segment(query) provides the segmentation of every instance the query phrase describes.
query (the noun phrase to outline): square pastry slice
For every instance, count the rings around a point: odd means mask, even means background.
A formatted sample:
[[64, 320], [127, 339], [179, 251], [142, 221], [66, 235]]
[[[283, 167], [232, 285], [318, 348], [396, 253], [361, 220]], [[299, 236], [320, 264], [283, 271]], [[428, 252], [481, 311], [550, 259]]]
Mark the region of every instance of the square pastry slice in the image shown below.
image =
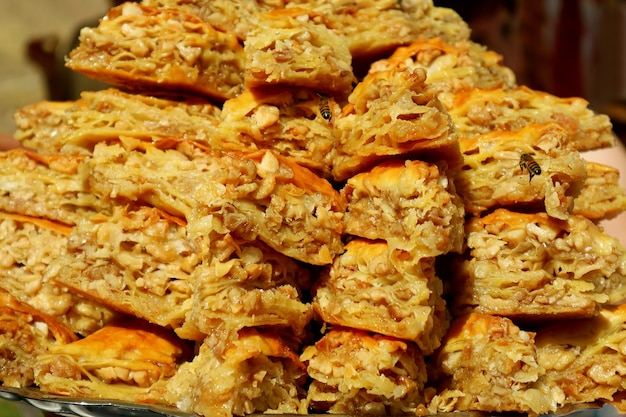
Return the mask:
[[44, 219], [0, 212], [0, 276], [1, 274], [0, 287], [17, 299], [42, 313], [53, 318], [74, 332], [83, 336], [90, 334], [118, 316], [115, 312], [98, 302], [70, 291], [47, 276], [50, 265], [57, 259], [66, 255], [68, 238], [72, 231], [71, 227]]
[[309, 386], [306, 401], [309, 407], [314, 411], [334, 414], [359, 415], [359, 414], [392, 415], [415, 412], [418, 406], [424, 403], [423, 390], [427, 377], [424, 356], [414, 344], [378, 334], [374, 334], [352, 329], [338, 327], [330, 329], [315, 345], [307, 346], [301, 356], [306, 365], [307, 372], [312, 382]]
[[595, 221], [615, 217], [626, 210], [626, 191], [620, 186], [620, 169], [597, 162], [586, 161], [587, 176], [580, 193], [574, 200], [574, 204], [572, 209], [572, 213], [584, 216]]
[[348, 96], [356, 80], [352, 70], [352, 56], [344, 37], [338, 34], [330, 27], [324, 16], [306, 9], [293, 7], [288, 9], [277, 9], [256, 14], [254, 18], [255, 27], [248, 33], [244, 42], [245, 60], [245, 83], [247, 87], [256, 87], [270, 85], [277, 85], [310, 88], [342, 100]]
[[538, 381], [552, 393], [552, 400], [560, 409], [586, 403], [611, 403], [623, 412], [626, 407], [623, 397], [626, 391], [626, 305], [604, 307], [595, 317], [581, 320], [569, 320], [550, 323], [540, 326], [536, 331], [537, 360], [539, 365], [545, 369], [545, 373]]
[[304, 385], [306, 381], [306, 368], [296, 353], [275, 334], [260, 331], [256, 329], [244, 329], [239, 332], [231, 333], [218, 332], [206, 338], [192, 360], [181, 365], [174, 377], [167, 382], [167, 389], [163, 397], [165, 401], [176, 406], [179, 410], [204, 416], [226, 417], [239, 416], [255, 413], [305, 414], [304, 399]]
[[335, 180], [342, 181], [369, 169], [387, 159], [400, 156], [420, 155], [412, 159], [425, 159], [448, 160], [455, 163], [459, 161], [458, 140], [449, 116], [437, 98], [434, 90], [429, 88], [426, 83], [426, 71], [422, 68], [408, 68], [393, 67], [383, 70], [369, 73], [354, 89], [350, 95], [341, 115], [335, 120], [336, 138], [336, 154], [333, 163], [333, 176]]
[[513, 412], [534, 415], [555, 411], [547, 392], [534, 386], [542, 374], [542, 367], [538, 364], [534, 340], [535, 334], [521, 329], [507, 318], [474, 312], [454, 319], [441, 347], [432, 358], [429, 377], [429, 385], [436, 393], [429, 401], [428, 409], [434, 414], [463, 411], [479, 411], [493, 413]]
[[460, 252], [463, 246], [465, 213], [463, 203], [457, 194], [453, 181], [448, 177], [445, 167], [417, 160], [396, 160], [382, 163], [368, 171], [360, 173], [348, 179], [341, 191], [342, 197], [346, 199], [347, 206], [343, 221], [345, 233], [373, 240], [380, 239], [385, 240], [392, 248], [406, 251], [417, 257], [430, 257], [452, 252]]
[[145, 403], [163, 403], [163, 393], [166, 382], [176, 373], [177, 367], [191, 355], [191, 347], [184, 341], [178, 338], [168, 329], [151, 325], [141, 320], [126, 318], [118, 324], [110, 324], [84, 338], [64, 344], [60, 344], [49, 347], [46, 352], [38, 357], [34, 368], [36, 384], [45, 392], [64, 396], [94, 398]]
[[438, 346], [447, 328], [447, 319], [444, 301], [441, 296], [442, 284], [439, 278], [435, 275], [434, 258], [419, 258], [399, 249], [393, 249], [383, 241], [371, 241], [364, 239], [354, 239], [346, 244], [344, 253], [336, 257], [332, 265], [326, 268], [314, 286], [313, 306], [324, 322], [386, 335], [416, 343], [425, 354], [431, 353]]
[[507, 89], [517, 86], [515, 75], [512, 70], [503, 63], [503, 56], [478, 43], [468, 40], [461, 40], [457, 42], [448, 42], [440, 38], [434, 37], [429, 39], [419, 39], [408, 45], [397, 48], [389, 58], [373, 63], [370, 70], [372, 72], [387, 70], [391, 67], [406, 68], [424, 68], [428, 75], [426, 83], [432, 87], [446, 109], [452, 109], [456, 92], [478, 88], [492, 88], [501, 87]]
[[567, 134], [566, 142], [568, 147], [582, 151], [614, 146], [616, 138], [612, 131], [612, 125], [608, 116], [596, 113], [588, 107], [589, 103], [580, 97], [561, 98], [545, 92], [534, 90], [524, 86], [513, 88], [475, 88], [462, 90], [455, 93], [453, 105], [448, 109], [460, 137], [471, 137], [492, 131], [514, 131], [530, 124], [556, 122], [566, 130]]
[[450, 285], [453, 311], [458, 312], [471, 310], [517, 318], [541, 320], [560, 317], [593, 317], [605, 303], [620, 303], [626, 298], [626, 252], [616, 239], [610, 236], [590, 220], [574, 214], [566, 220], [555, 219], [544, 213], [522, 213], [499, 209], [481, 218], [472, 218], [466, 223], [468, 255], [453, 266], [453, 279]]
[[84, 27], [80, 33], [78, 46], [70, 52], [66, 65], [71, 69], [92, 78], [136, 92], [147, 91], [158, 91], [176, 94], [199, 95], [220, 101], [236, 96], [242, 91], [245, 62], [243, 48], [234, 34], [219, 31], [196, 16], [174, 9], [152, 7], [132, 2], [127, 2], [111, 9], [96, 27]]
[[63, 153], [68, 154], [89, 154], [97, 142], [116, 140], [122, 135], [152, 142], [166, 141], [173, 137], [180, 139], [195, 140], [211, 144], [220, 120], [220, 107], [201, 99], [191, 99], [180, 101], [139, 94], [132, 94], [113, 88], [97, 91], [85, 91], [81, 93], [81, 98], [72, 102], [40, 102], [23, 108], [18, 111], [15, 118], [18, 128], [16, 136], [26, 146], [45, 154]]
[[574, 200], [580, 193], [587, 175], [586, 163], [578, 151], [567, 145], [567, 132], [556, 122], [542, 124], [532, 124], [516, 131], [494, 131], [469, 138], [458, 138], [464, 161], [461, 168], [452, 172], [458, 194], [464, 199], [466, 213], [477, 216], [484, 212], [500, 207], [514, 207], [522, 210], [547, 212], [550, 216], [561, 219], [567, 219], [572, 209]]

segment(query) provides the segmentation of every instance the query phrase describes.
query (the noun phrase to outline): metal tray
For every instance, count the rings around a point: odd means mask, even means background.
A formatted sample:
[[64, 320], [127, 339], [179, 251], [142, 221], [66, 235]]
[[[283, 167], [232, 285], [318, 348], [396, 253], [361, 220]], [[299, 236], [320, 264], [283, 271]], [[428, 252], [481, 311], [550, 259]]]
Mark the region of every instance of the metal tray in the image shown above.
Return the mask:
[[[51, 413], [67, 417], [198, 417], [194, 414], [186, 413], [170, 407], [110, 400], [77, 398], [45, 394], [34, 388], [22, 388], [0, 387], [0, 399], [25, 403], [43, 412]], [[620, 415], [613, 407], [605, 406], [601, 408], [578, 410], [558, 417], [616, 417]], [[493, 415], [477, 412], [457, 412], [453, 413], [440, 413], [436, 417], [488, 417]], [[249, 417], [303, 417], [299, 415], [271, 414], [254, 414]], [[508, 414], [494, 414], [493, 417], [512, 416], [519, 416], [519, 414]], [[330, 415], [310, 414], [305, 417], [328, 417]], [[359, 417], [357, 416], [341, 416], [336, 415], [332, 417]]]

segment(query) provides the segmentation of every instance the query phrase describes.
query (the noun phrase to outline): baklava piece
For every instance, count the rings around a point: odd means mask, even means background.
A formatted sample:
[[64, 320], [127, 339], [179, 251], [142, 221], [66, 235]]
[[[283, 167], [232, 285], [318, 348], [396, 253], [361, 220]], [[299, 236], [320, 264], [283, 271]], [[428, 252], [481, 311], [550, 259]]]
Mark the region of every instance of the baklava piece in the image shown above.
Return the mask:
[[0, 287], [22, 302], [26, 303], [43, 314], [48, 315], [76, 333], [85, 336], [97, 330], [117, 316], [112, 310], [97, 302], [73, 292], [46, 277], [47, 270], [53, 262], [67, 253], [67, 241], [72, 229], [70, 227], [43, 219], [0, 212], [0, 273], [2, 277]]
[[0, 288], [0, 385], [8, 387], [22, 388], [32, 386], [35, 380], [35, 367], [38, 357], [54, 347], [76, 341], [77, 337], [70, 329], [59, 323], [52, 317], [33, 308], [27, 304], [22, 302], [4, 290]]
[[331, 29], [323, 16], [305, 9], [297, 8], [279, 9], [257, 14], [254, 29], [249, 32], [244, 43], [246, 61], [245, 68], [245, 86], [250, 87], [278, 85], [310, 88], [325, 94], [336, 97], [341, 100], [348, 96], [356, 80], [351, 67], [352, 57], [344, 38]]
[[[561, 321], [542, 326], [538, 329], [535, 341], [537, 349], [537, 359], [539, 366], [545, 369], [545, 373], [539, 380], [552, 395], [551, 399], [555, 406], [562, 408], [574, 405], [591, 403], [592, 407], [597, 401], [611, 403], [626, 391], [626, 305], [607, 307], [601, 310], [598, 315], [590, 319]], [[614, 405], [620, 407], [619, 399]]]
[[208, 260], [194, 269], [192, 276], [193, 282], [193, 290], [190, 309], [186, 316], [186, 323], [177, 333], [183, 337], [193, 339], [201, 339], [219, 328], [235, 331], [245, 328], [264, 328], [279, 332], [288, 332], [296, 338], [305, 338], [309, 329], [308, 325], [313, 317], [313, 309], [311, 305], [303, 301], [304, 291], [310, 287], [310, 271], [292, 259], [269, 248], [259, 242], [234, 246], [231, 253], [216, 253]]
[[472, 218], [467, 222], [466, 229], [468, 253], [466, 258], [461, 260], [452, 268], [454, 275], [451, 285], [452, 311], [459, 312], [471, 310], [515, 318], [544, 320], [553, 318], [584, 317], [593, 317], [604, 304], [622, 302], [626, 295], [626, 254], [617, 240], [607, 234], [590, 220], [573, 214], [566, 220], [555, 219], [543, 213], [521, 213], [499, 209], [482, 218]]
[[44, 155], [18, 148], [0, 154], [0, 209], [7, 212], [52, 220], [68, 225], [74, 225], [82, 219], [98, 213], [110, 213], [110, 202], [101, 199], [92, 193], [86, 183], [86, 178], [83, 163], [86, 156], [56, 154]]
[[369, 239], [382, 239], [388, 242], [391, 248], [404, 250], [416, 257], [429, 257], [462, 250], [464, 234], [464, 206], [457, 194], [453, 183], [446, 173], [444, 167], [418, 160], [408, 161], [397, 160], [380, 164], [369, 171], [351, 177], [341, 191], [341, 195], [346, 199], [347, 207], [343, 222], [345, 233]]
[[266, 333], [253, 329], [245, 329], [233, 335], [219, 333], [208, 337], [202, 344], [193, 360], [181, 365], [177, 373], [167, 384], [167, 390], [163, 397], [168, 403], [175, 404], [179, 410], [204, 416], [229, 417], [257, 413], [305, 414], [307, 408], [303, 408], [304, 384], [306, 380], [306, 369], [296, 353], [274, 334]]
[[[18, 113], [18, 131], [16, 135], [25, 146], [35, 148], [39, 153], [89, 154], [96, 142], [116, 140], [121, 136], [127, 136], [147, 141], [157, 142], [166, 141], [173, 137], [180, 139], [195, 140], [215, 145], [213, 138], [221, 120], [219, 107], [202, 99], [191, 99], [179, 101], [146, 95], [132, 94], [111, 88], [98, 91], [85, 91], [81, 93], [81, 98], [73, 102], [44, 102], [21, 109]], [[45, 111], [51, 114], [49, 123], [53, 125], [41, 130], [42, 121], [37, 120]], [[60, 108], [64, 111], [54, 111]]]
[[184, 222], [151, 207], [142, 207], [135, 209], [119, 206], [111, 216], [98, 215], [79, 223], [69, 237], [66, 254], [55, 260], [47, 270], [45, 279], [53, 280], [75, 292], [90, 298], [121, 312], [148, 320], [159, 325], [176, 329], [184, 322], [186, 312], [191, 308], [191, 297], [193, 286], [191, 275], [202, 261], [196, 243], [188, 239]]
[[542, 367], [538, 364], [534, 339], [536, 334], [519, 329], [510, 319], [478, 313], [473, 313], [457, 318], [453, 321], [440, 349], [432, 357], [428, 384], [436, 389], [436, 395], [430, 400], [428, 408], [433, 414], [462, 411], [513, 412], [536, 415], [553, 411], [547, 393], [535, 386], [542, 373]]
[[233, 97], [241, 92], [243, 85], [245, 58], [243, 48], [234, 34], [220, 32], [199, 18], [174, 9], [159, 9], [132, 2], [127, 2], [109, 10], [96, 27], [84, 27], [80, 33], [78, 46], [70, 52], [66, 65], [73, 70], [95, 79], [136, 92], [160, 91], [164, 93], [199, 95], [220, 101]]
[[568, 147], [581, 151], [610, 147], [615, 145], [615, 136], [612, 131], [612, 125], [608, 116], [596, 113], [588, 107], [588, 102], [581, 98], [562, 98], [543, 92], [521, 86], [514, 88], [496, 88], [490, 89], [478, 88], [463, 90], [454, 94], [454, 104], [448, 109], [459, 136], [468, 138], [493, 131], [514, 131], [530, 124], [557, 122], [567, 133], [566, 143]]
[[335, 414], [355, 415], [360, 414], [391, 415], [405, 413], [414, 413], [418, 406], [424, 403], [423, 390], [427, 376], [424, 357], [417, 347], [411, 343], [382, 335], [344, 328], [330, 329], [315, 345], [307, 346], [301, 356], [307, 367], [307, 372], [311, 380], [306, 400], [309, 407], [314, 411]]
[[333, 98], [309, 89], [299, 88], [269, 88], [247, 89], [237, 97], [226, 101], [223, 106], [223, 120], [220, 125], [217, 137], [214, 141], [219, 143], [220, 148], [228, 150], [255, 149], [271, 149], [281, 155], [289, 157], [301, 165], [310, 169], [325, 178], [331, 178], [331, 168], [334, 151], [334, 120], [341, 111], [339, 104]]
[[544, 211], [554, 218], [566, 219], [571, 212], [574, 200], [582, 189], [587, 173], [585, 161], [578, 151], [567, 146], [567, 133], [561, 126], [555, 123], [529, 125], [517, 131], [495, 131], [469, 138], [459, 138], [461, 151], [464, 157], [463, 167], [452, 174], [458, 194], [462, 197], [467, 213], [476, 216], [491, 209], [499, 207], [509, 207], [524, 208], [530, 211]]
[[391, 248], [382, 241], [370, 241], [362, 239], [355, 239], [346, 244], [344, 253], [336, 257], [334, 262], [322, 272], [320, 278], [314, 285], [313, 306], [318, 315], [324, 322], [386, 335], [416, 343], [424, 354], [428, 354], [438, 347], [447, 328], [448, 320], [442, 295], [443, 286], [441, 280], [435, 275], [434, 258], [416, 258], [401, 250]]
[[385, 71], [392, 67], [403, 68], [424, 68], [428, 75], [426, 83], [432, 87], [446, 109], [452, 109], [455, 93], [461, 91], [476, 88], [492, 88], [501, 87], [507, 89], [517, 86], [514, 72], [503, 64], [503, 56], [477, 43], [467, 40], [449, 43], [440, 38], [418, 40], [406, 46], [397, 48], [389, 58], [380, 60], [372, 65], [370, 72]]
[[597, 220], [613, 218], [626, 210], [626, 192], [620, 185], [620, 171], [618, 168], [605, 165], [597, 162], [587, 161], [586, 165], [587, 169], [587, 176], [580, 193], [574, 200], [574, 205], [571, 213], [584, 216], [595, 221]]
[[242, 152], [221, 154], [188, 142], [182, 142], [174, 149], [159, 149], [149, 145], [129, 151], [120, 145], [97, 145], [89, 162], [91, 187], [103, 197], [140, 201], [187, 220], [188, 231], [193, 238], [209, 234], [214, 231], [223, 234], [233, 233], [239, 240], [253, 241], [259, 239], [275, 250], [300, 261], [317, 265], [329, 264], [336, 253], [342, 252], [342, 226], [341, 219], [344, 209], [338, 192], [325, 180], [289, 159], [267, 150], [250, 153]]
[[341, 115], [335, 120], [336, 136], [336, 153], [333, 163], [333, 176], [338, 182], [369, 169], [387, 159], [401, 155], [419, 154], [421, 160], [427, 154], [437, 154], [436, 160], [451, 158], [454, 163], [458, 158], [458, 141], [453, 129], [449, 116], [437, 98], [435, 92], [426, 85], [426, 71], [422, 69], [404, 69], [393, 67], [387, 70], [370, 73], [353, 90]]
[[448, 8], [434, 7], [432, 1], [382, 1], [358, 0], [348, 3], [338, 0], [326, 1], [290, 0], [286, 7], [303, 7], [324, 15], [330, 21], [330, 26], [344, 37], [354, 60], [360, 63], [367, 64], [373, 60], [391, 54], [397, 47], [408, 44], [416, 40], [434, 37], [441, 37], [451, 42], [469, 39], [469, 28], [457, 13]]
[[163, 395], [167, 382], [176, 372], [180, 363], [187, 359], [191, 352], [187, 343], [179, 339], [169, 330], [134, 319], [126, 319], [119, 324], [110, 324], [88, 336], [70, 343], [51, 346], [46, 352], [38, 357], [34, 368], [36, 384], [45, 392], [57, 395], [127, 401], [139, 403], [163, 403]]

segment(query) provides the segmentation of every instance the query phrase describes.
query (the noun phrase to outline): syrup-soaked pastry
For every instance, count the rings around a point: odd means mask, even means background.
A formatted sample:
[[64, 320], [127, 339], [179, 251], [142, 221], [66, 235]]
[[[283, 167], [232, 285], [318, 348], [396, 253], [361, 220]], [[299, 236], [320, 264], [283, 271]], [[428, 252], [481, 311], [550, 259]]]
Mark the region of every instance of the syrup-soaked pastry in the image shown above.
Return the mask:
[[219, 332], [206, 338], [193, 360], [182, 364], [174, 377], [167, 382], [167, 390], [163, 397], [169, 404], [175, 404], [179, 410], [204, 416], [227, 417], [258, 413], [306, 414], [306, 410], [303, 406], [303, 388], [306, 381], [306, 369], [297, 354], [274, 333], [263, 332], [256, 329], [245, 329], [233, 334]]
[[[219, 328], [235, 331], [245, 328], [265, 328], [280, 332], [289, 331], [294, 338], [303, 339], [307, 336], [309, 322], [313, 317], [313, 309], [311, 305], [303, 301], [304, 291], [310, 287], [310, 271], [292, 259], [273, 250], [258, 242], [238, 245], [231, 241], [231, 254], [223, 250], [194, 269], [192, 276], [193, 287], [190, 309], [187, 313], [185, 323], [177, 332], [181, 337], [200, 340]], [[228, 243], [229, 237], [222, 238]]]
[[393, 249], [383, 241], [371, 241], [363, 239], [354, 239], [346, 244], [344, 253], [336, 257], [332, 265], [326, 268], [314, 285], [313, 305], [320, 318], [327, 323], [383, 334], [416, 343], [424, 354], [428, 354], [438, 347], [448, 325], [442, 293], [443, 287], [441, 280], [435, 275], [434, 258], [417, 258], [399, 249]]
[[571, 212], [574, 198], [579, 194], [587, 175], [586, 164], [578, 151], [567, 146], [567, 133], [557, 122], [547, 124], [531, 124], [517, 131], [494, 131], [470, 138], [459, 138], [460, 146], [464, 159], [463, 166], [453, 174], [458, 194], [462, 197], [467, 213], [476, 216], [490, 209], [499, 207], [524, 206], [547, 212], [550, 216], [565, 220]]
[[301, 356], [307, 367], [307, 373], [311, 379], [306, 398], [307, 406], [314, 411], [351, 415], [363, 414], [390, 415], [405, 413], [415, 413], [418, 406], [424, 403], [423, 391], [427, 376], [424, 356], [414, 344], [379, 334], [372, 334], [358, 330], [338, 327], [330, 329], [318, 342], [305, 348]]
[[78, 46], [70, 52], [66, 66], [91, 78], [136, 92], [155, 91], [204, 96], [217, 101], [222, 101], [240, 94], [243, 84], [245, 58], [242, 47], [234, 34], [219, 31], [197, 17], [178, 10], [155, 8], [132, 2], [127, 2], [109, 10], [96, 27], [84, 27], [80, 33]]
[[603, 305], [623, 302], [626, 297], [626, 253], [617, 239], [611, 237], [589, 219], [576, 215], [569, 216], [567, 220], [554, 219], [545, 213], [522, 213], [500, 209], [481, 218], [470, 218], [466, 225], [468, 256], [455, 264], [451, 286], [451, 309], [456, 314], [470, 310], [516, 318], [543, 320], [551, 318], [588, 317], [595, 316]]
[[477, 88], [463, 90], [454, 94], [454, 104], [448, 108], [459, 137], [471, 137], [493, 131], [514, 131], [530, 124], [556, 122], [568, 132], [566, 142], [568, 147], [581, 151], [610, 147], [615, 145], [616, 140], [609, 117], [603, 114], [599, 114], [588, 108], [588, 102], [581, 98], [562, 98], [543, 92], [522, 86], [514, 88], [495, 88], [491, 89]]
[[554, 411], [551, 406], [547, 392], [536, 385], [542, 373], [542, 367], [538, 364], [535, 343], [535, 334], [521, 329], [508, 318], [474, 312], [454, 319], [441, 347], [432, 358], [432, 365], [429, 369], [429, 384], [436, 388], [436, 394], [427, 405], [431, 414], [462, 411], [515, 412], [536, 415]]
[[259, 13], [255, 17], [255, 26], [247, 35], [244, 45], [245, 59], [245, 87], [274, 86], [289, 86], [310, 88], [325, 94], [337, 97], [342, 100], [348, 96], [356, 80], [351, 67], [352, 57], [343, 37], [337, 34], [328, 26], [323, 16], [305, 9], [297, 8], [288, 8]]
[[17, 148], [0, 154], [0, 209], [7, 212], [52, 220], [68, 225], [72, 225], [84, 218], [99, 212], [106, 213], [110, 211], [110, 203], [99, 198], [90, 192], [84, 175], [83, 164], [85, 156], [56, 154], [44, 155], [21, 148]]
[[144, 148], [125, 149], [121, 144], [97, 144], [89, 164], [89, 182], [94, 191], [103, 197], [140, 201], [187, 220], [188, 231], [192, 237], [207, 235], [213, 231], [224, 234], [233, 233], [238, 239], [252, 241], [259, 239], [275, 250], [300, 261], [318, 265], [329, 264], [336, 253], [341, 253], [343, 244], [341, 240], [343, 206], [338, 192], [325, 180], [289, 159], [267, 150], [250, 153], [219, 153], [184, 141], [174, 149], [159, 149], [149, 144], [126, 143], [126, 147], [139, 146]]
[[598, 220], [612, 218], [618, 215], [626, 210], [626, 192], [620, 185], [620, 169], [600, 163], [591, 161], [586, 161], [587, 172], [587, 176], [580, 193], [574, 200], [574, 205], [572, 209], [572, 214], [578, 214], [593, 220]]
[[280, 8], [284, 8], [288, 1], [282, 0], [213, 0], [209, 1], [201, 0], [142, 0], [142, 4], [153, 7], [170, 8], [183, 11], [196, 16], [222, 32], [231, 33], [236, 35], [241, 43], [245, 40], [248, 32], [252, 30], [254, 26], [253, 22], [256, 14]]
[[546, 371], [539, 379], [539, 383], [549, 390], [553, 407], [561, 409], [571, 406], [589, 403], [591, 407], [598, 401], [602, 403], [612, 403], [623, 413], [625, 403], [618, 397], [626, 391], [626, 368], [625, 364], [626, 348], [626, 305], [604, 307], [595, 317], [589, 319], [560, 321], [543, 325], [538, 328], [535, 340], [538, 365]]
[[191, 296], [193, 288], [191, 277], [193, 270], [201, 264], [201, 257], [196, 243], [188, 238], [184, 221], [168, 215], [152, 207], [141, 207], [134, 209], [123, 206], [116, 206], [111, 216], [101, 215], [94, 216], [77, 224], [67, 242], [67, 253], [55, 260], [46, 272], [46, 279], [55, 281], [72, 290], [121, 312], [145, 319], [159, 325], [176, 329], [184, 322], [186, 312], [191, 308]]
[[336, 133], [336, 153], [333, 165], [333, 175], [336, 180], [341, 181], [371, 168], [384, 160], [401, 155], [434, 153], [439, 155], [439, 160], [450, 158], [453, 162], [458, 156], [458, 141], [453, 129], [449, 116], [437, 98], [434, 90], [426, 85], [426, 73], [424, 69], [402, 69], [398, 67], [393, 67], [386, 70], [370, 73], [354, 88], [342, 113], [335, 121]]
[[53, 318], [74, 332], [84, 336], [94, 332], [118, 315], [101, 304], [72, 292], [45, 277], [51, 262], [67, 253], [67, 240], [72, 230], [71, 227], [44, 219], [0, 212], [0, 272], [2, 276], [0, 287], [22, 302], [26, 303], [36, 310]]
[[58, 322], [52, 317], [20, 301], [3, 289], [0, 289], [0, 385], [8, 387], [22, 388], [31, 386], [35, 379], [34, 369], [38, 356], [45, 353], [52, 347], [69, 343], [79, 339], [69, 328]]
[[[42, 153], [58, 153], [58, 145], [55, 139], [58, 135], [62, 136], [69, 128], [65, 119], [65, 113], [68, 108], [72, 107], [74, 101], [54, 101], [42, 100], [18, 109], [13, 116], [14, 123], [16, 127], [14, 134], [15, 139], [21, 143], [23, 147]], [[76, 154], [83, 150], [77, 150]]]
[[367, 63], [373, 59], [388, 55], [400, 46], [408, 44], [418, 39], [440, 37], [450, 42], [469, 39], [470, 31], [467, 25], [456, 12], [449, 8], [435, 7], [431, 0], [402, 1], [388, 0], [359, 0], [348, 2], [340, 0], [323, 1], [291, 0], [286, 7], [303, 7], [324, 15], [330, 23], [331, 27], [344, 37], [354, 60]]
[[343, 222], [345, 233], [369, 239], [384, 239], [391, 247], [406, 251], [416, 258], [436, 256], [450, 252], [461, 252], [464, 235], [464, 210], [462, 201], [458, 197], [453, 183], [442, 166], [416, 160], [396, 160], [382, 163], [369, 171], [360, 173], [348, 179], [341, 192], [347, 203]]
[[163, 395], [167, 382], [175, 373], [180, 363], [187, 359], [191, 350], [187, 343], [177, 338], [170, 330], [135, 319], [126, 319], [117, 324], [110, 324], [84, 338], [65, 344], [50, 346], [44, 354], [38, 356], [34, 369], [36, 383], [42, 391], [57, 395], [127, 401], [141, 403], [163, 403]]
[[[128, 93], [111, 88], [98, 91], [85, 91], [81, 93], [81, 98], [73, 102], [43, 102], [22, 108], [17, 112], [20, 116], [16, 136], [27, 147], [35, 149], [40, 153], [49, 154], [59, 153], [88, 155], [98, 141], [116, 140], [121, 136], [127, 136], [153, 142], [167, 141], [171, 137], [188, 140], [195, 140], [214, 145], [212, 141], [220, 121], [220, 108], [204, 100], [194, 99], [179, 101], [151, 96]], [[56, 116], [49, 118], [47, 129], [42, 129], [41, 114], [47, 112]], [[54, 112], [60, 107], [64, 110]]]
[[374, 72], [387, 70], [391, 67], [406, 68], [424, 68], [428, 75], [426, 82], [437, 91], [437, 95], [446, 109], [450, 110], [453, 106], [456, 92], [478, 88], [492, 88], [501, 87], [507, 89], [517, 86], [515, 75], [511, 69], [503, 64], [503, 56], [477, 43], [468, 40], [450, 43], [440, 38], [432, 38], [418, 40], [406, 46], [397, 48], [389, 58], [378, 61], [372, 64], [370, 72]]
[[334, 154], [334, 119], [341, 113], [341, 108], [334, 98], [309, 89], [299, 88], [273, 88], [247, 89], [237, 97], [226, 101], [223, 106], [222, 118], [217, 135], [213, 142], [220, 143], [215, 148], [228, 150], [257, 149], [271, 149], [279, 154], [289, 157], [299, 164], [308, 168], [325, 178], [331, 178], [330, 171]]

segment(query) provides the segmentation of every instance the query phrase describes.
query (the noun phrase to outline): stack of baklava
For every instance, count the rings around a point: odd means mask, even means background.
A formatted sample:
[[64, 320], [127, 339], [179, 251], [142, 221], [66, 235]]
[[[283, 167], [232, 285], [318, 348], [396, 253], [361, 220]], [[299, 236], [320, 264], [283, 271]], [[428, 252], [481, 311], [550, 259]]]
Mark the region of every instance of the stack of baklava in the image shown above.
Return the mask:
[[626, 251], [596, 223], [626, 210], [626, 194], [618, 187], [618, 169], [585, 161], [583, 152], [614, 145], [609, 118], [593, 113], [582, 99], [564, 99], [520, 86], [499, 55], [469, 40], [469, 29], [457, 14], [430, 1], [144, 0], [113, 7], [97, 26], [84, 28], [66, 66], [110, 85], [110, 89], [84, 92], [76, 102], [37, 102], [16, 112], [16, 137], [25, 147], [0, 154], [0, 309], [0, 380], [5, 386], [38, 388], [52, 394], [159, 404], [203, 416], [227, 417], [256, 413], [424, 414], [451, 411], [517, 412], [534, 415], [605, 402], [617, 404], [626, 389], [626, 309], [617, 306], [626, 295]]

